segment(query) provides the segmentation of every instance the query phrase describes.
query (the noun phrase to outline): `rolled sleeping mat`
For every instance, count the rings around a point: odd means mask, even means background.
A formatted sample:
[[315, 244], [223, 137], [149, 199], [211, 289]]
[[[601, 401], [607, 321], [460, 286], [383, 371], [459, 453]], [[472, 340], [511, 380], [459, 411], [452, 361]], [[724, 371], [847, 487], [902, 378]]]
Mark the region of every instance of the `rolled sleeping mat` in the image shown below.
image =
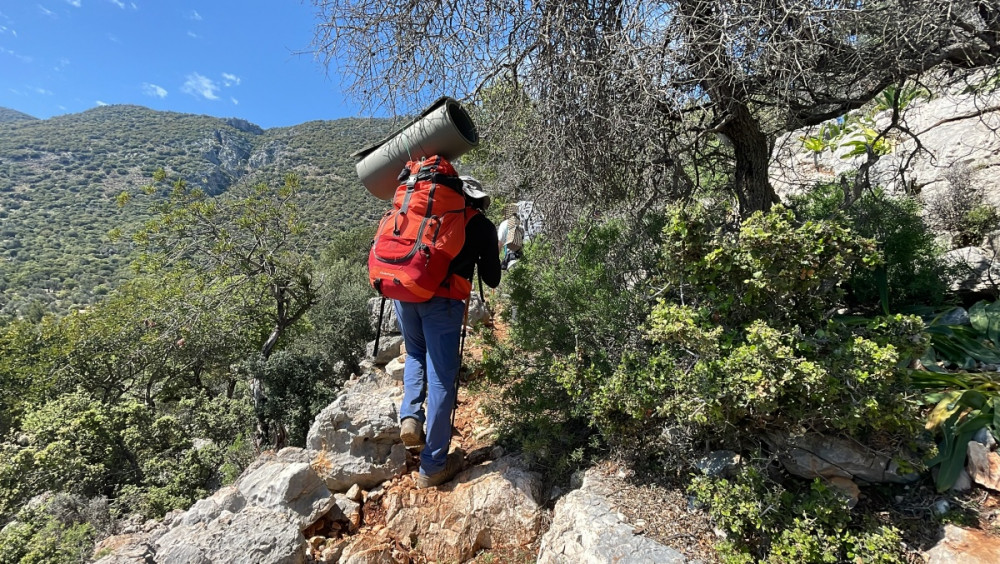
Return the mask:
[[439, 155], [449, 160], [454, 160], [479, 145], [479, 137], [474, 123], [468, 114], [457, 101], [449, 97], [442, 97], [431, 105], [417, 118], [383, 140], [352, 155], [357, 158], [356, 169], [359, 178], [369, 192], [381, 200], [391, 200], [399, 183], [398, 176], [407, 161], [433, 155]]

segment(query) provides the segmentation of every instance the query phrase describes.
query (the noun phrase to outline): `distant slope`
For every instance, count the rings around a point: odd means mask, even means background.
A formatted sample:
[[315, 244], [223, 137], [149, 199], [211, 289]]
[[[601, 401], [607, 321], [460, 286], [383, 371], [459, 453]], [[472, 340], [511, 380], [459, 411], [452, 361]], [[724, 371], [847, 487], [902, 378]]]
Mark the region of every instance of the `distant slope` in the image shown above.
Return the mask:
[[3, 107], [0, 107], [0, 123], [5, 123], [28, 120], [36, 120], [37, 118], [27, 114], [11, 109]]
[[244, 120], [154, 111], [141, 106], [103, 106], [82, 113], [41, 120], [29, 118], [0, 122], [0, 316], [22, 313], [34, 302], [63, 311], [91, 302], [119, 281], [129, 261], [128, 249], [112, 246], [105, 235], [111, 228], [136, 224], [145, 217], [142, 205], [117, 209], [114, 198], [123, 191], [135, 191], [149, 182], [155, 169], [163, 167], [171, 179], [180, 177], [214, 195], [222, 194], [237, 182], [279, 182], [285, 173], [298, 173], [303, 185], [299, 203], [320, 244], [337, 231], [376, 219], [386, 205], [369, 196], [356, 179], [351, 152], [382, 137], [391, 128], [387, 120], [352, 119], [311, 122], [291, 127], [264, 130]]

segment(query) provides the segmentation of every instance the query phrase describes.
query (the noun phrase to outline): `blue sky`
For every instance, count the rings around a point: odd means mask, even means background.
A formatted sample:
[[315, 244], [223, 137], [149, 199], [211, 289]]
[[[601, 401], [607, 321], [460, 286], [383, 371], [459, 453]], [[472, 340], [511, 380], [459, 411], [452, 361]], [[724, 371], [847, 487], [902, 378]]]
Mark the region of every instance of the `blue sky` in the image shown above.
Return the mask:
[[43, 118], [82, 111], [103, 104], [137, 104], [160, 110], [244, 118], [265, 128], [291, 125], [317, 119], [332, 119], [359, 115], [358, 105], [345, 99], [334, 68], [329, 74], [310, 54], [295, 55], [308, 50], [316, 20], [311, 4], [297, 0], [0, 0], [0, 105]]

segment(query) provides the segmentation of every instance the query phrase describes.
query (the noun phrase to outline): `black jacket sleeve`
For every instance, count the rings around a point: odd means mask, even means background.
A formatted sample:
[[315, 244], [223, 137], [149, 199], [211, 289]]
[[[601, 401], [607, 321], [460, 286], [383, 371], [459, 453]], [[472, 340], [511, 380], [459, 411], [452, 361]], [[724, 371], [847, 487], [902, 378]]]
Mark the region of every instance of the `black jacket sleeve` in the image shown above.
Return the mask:
[[496, 227], [484, 214], [478, 213], [468, 224], [475, 224], [473, 236], [479, 243], [479, 254], [477, 261], [479, 272], [483, 282], [493, 289], [499, 285], [501, 278], [501, 264], [499, 258], [499, 245]]
[[484, 283], [494, 289], [500, 284], [501, 274], [498, 237], [496, 229], [492, 222], [481, 213], [477, 213], [466, 223], [466, 236], [465, 243], [460, 253], [453, 261], [452, 271], [472, 281], [474, 267], [478, 266], [480, 275]]

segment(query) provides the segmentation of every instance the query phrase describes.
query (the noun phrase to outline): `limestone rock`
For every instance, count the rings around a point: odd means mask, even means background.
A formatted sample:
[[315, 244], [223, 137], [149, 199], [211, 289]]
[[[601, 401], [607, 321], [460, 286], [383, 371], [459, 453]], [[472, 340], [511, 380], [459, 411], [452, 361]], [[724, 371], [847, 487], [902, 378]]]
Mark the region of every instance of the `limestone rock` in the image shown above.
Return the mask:
[[556, 505], [550, 528], [543, 536], [537, 562], [541, 564], [601, 564], [609, 562], [619, 562], [661, 564], [681, 564], [687, 562], [683, 554], [641, 535], [636, 535], [632, 526], [625, 522], [605, 498], [606, 487], [601, 483], [599, 471], [591, 469], [585, 474], [582, 487], [563, 496]]
[[695, 467], [703, 473], [709, 476], [729, 476], [741, 464], [742, 460], [741, 456], [733, 451], [724, 450], [714, 451], [694, 463]]
[[[885, 186], [890, 192], [899, 193], [916, 190], [925, 198], [939, 197], [947, 189], [956, 167], [969, 167], [968, 184], [977, 187], [989, 204], [1000, 204], [1000, 175], [995, 174], [1000, 163], [1000, 140], [995, 133], [1000, 124], [1000, 111], [982, 113], [982, 109], [995, 106], [1000, 102], [1000, 91], [976, 97], [958, 92], [944, 92], [930, 100], [916, 100], [904, 111], [903, 122], [911, 131], [920, 132], [920, 143], [924, 150], [908, 160], [917, 143], [904, 136], [889, 155], [883, 157], [869, 170], [873, 185]], [[783, 197], [798, 192], [817, 183], [834, 181], [840, 174], [857, 169], [865, 157], [843, 158], [850, 147], [842, 147], [839, 152], [824, 151], [818, 155], [804, 148], [802, 138], [816, 135], [821, 125], [788, 132], [776, 141], [769, 175], [778, 194]], [[887, 111], [876, 117], [877, 129], [888, 122], [889, 116]], [[901, 178], [896, 171], [907, 165], [907, 174]]]
[[995, 448], [997, 444], [997, 442], [992, 433], [988, 427], [981, 427], [974, 435], [972, 440], [984, 445], [991, 450]]
[[784, 466], [791, 474], [808, 479], [842, 477], [866, 484], [885, 483], [911, 483], [919, 479], [918, 473], [905, 473], [900, 470], [899, 464], [889, 456], [872, 450], [856, 442], [844, 439], [814, 434], [797, 436], [773, 432], [767, 434], [765, 438]]
[[129, 533], [106, 538], [97, 544], [94, 551], [94, 555], [101, 555], [101, 558], [94, 564], [147, 564], [153, 561], [156, 551], [154, 540], [160, 535], [151, 535], [147, 533]]
[[369, 355], [374, 357], [374, 361], [376, 365], [384, 365], [400, 355], [402, 347], [404, 343], [402, 335], [382, 335], [379, 344], [379, 351], [372, 353], [375, 344], [374, 340], [369, 342], [366, 346]]
[[206, 524], [182, 525], [174, 528], [157, 539], [155, 560], [156, 564], [213, 564], [253, 562], [263, 564], [300, 564], [306, 561], [306, 540], [300, 532], [299, 521], [294, 515], [281, 511], [274, 511], [259, 507], [249, 507], [235, 514], [225, 512], [218, 518]]
[[211, 497], [197, 501], [189, 510], [179, 515], [176, 519], [172, 520], [173, 524], [193, 525], [214, 520], [224, 511], [235, 513], [243, 509], [246, 505], [246, 500], [238, 489], [232, 485], [216, 491]]
[[851, 480], [850, 479], [838, 476], [833, 477], [828, 479], [829, 484], [843, 494], [847, 499], [849, 508], [854, 508], [857, 504], [860, 498], [860, 490], [856, 483]]
[[335, 494], [335, 503], [339, 513], [349, 524], [350, 530], [355, 531], [360, 526], [361, 518], [361, 507], [359, 503], [350, 499], [346, 494]]
[[[382, 335], [399, 335], [401, 331], [393, 302], [390, 300], [386, 300], [383, 313]], [[379, 309], [382, 299], [380, 298], [370, 298], [367, 304], [370, 315], [370, 323], [373, 330], [378, 328], [379, 313]]]
[[330, 510], [334, 503], [334, 498], [323, 480], [308, 462], [276, 462], [264, 466], [240, 478], [236, 485], [239, 492], [249, 505], [292, 512], [298, 518], [300, 529], [304, 529]]
[[389, 542], [376, 540], [363, 537], [355, 540], [344, 548], [339, 558], [340, 564], [387, 564], [397, 562], [393, 557], [392, 546]]
[[385, 367], [385, 372], [392, 378], [397, 381], [402, 382], [404, 373], [405, 365], [404, 357], [397, 357], [390, 361]]
[[328, 488], [335, 492], [345, 492], [356, 483], [362, 488], [369, 488], [404, 472], [407, 452], [399, 439], [398, 407], [402, 390], [398, 386], [384, 387], [375, 376], [359, 378], [317, 416], [307, 436], [307, 448], [323, 452], [314, 467], [324, 479]]
[[481, 549], [529, 545], [537, 539], [542, 525], [542, 511], [538, 504], [541, 493], [541, 476], [525, 469], [521, 460], [515, 457], [506, 457], [492, 463], [467, 469], [450, 482], [436, 488], [406, 491], [390, 490], [381, 502], [386, 511], [386, 526], [394, 537], [405, 543], [419, 543], [420, 550], [430, 561], [465, 561]]
[[974, 293], [986, 291], [994, 287], [1000, 273], [994, 264], [993, 253], [979, 247], [965, 247], [946, 252], [943, 257], [946, 262], [956, 268], [952, 273], [954, 277], [951, 281], [951, 290], [956, 291], [961, 291]]
[[972, 488], [972, 484], [971, 477], [967, 470], [963, 467], [951, 488], [952, 491], [961, 492], [967, 491]]
[[1000, 562], [1000, 539], [988, 535], [980, 531], [967, 529], [949, 524], [944, 526], [943, 537], [935, 546], [923, 553], [926, 564], [951, 564], [955, 563], [970, 564], [992, 564]]
[[966, 309], [959, 307], [955, 307], [942, 314], [938, 322], [943, 325], [970, 325], [970, 317]]
[[996, 491], [1000, 491], [1000, 454], [990, 451], [988, 447], [976, 441], [969, 441], [967, 448], [967, 461], [966, 468], [972, 480], [976, 483]]

